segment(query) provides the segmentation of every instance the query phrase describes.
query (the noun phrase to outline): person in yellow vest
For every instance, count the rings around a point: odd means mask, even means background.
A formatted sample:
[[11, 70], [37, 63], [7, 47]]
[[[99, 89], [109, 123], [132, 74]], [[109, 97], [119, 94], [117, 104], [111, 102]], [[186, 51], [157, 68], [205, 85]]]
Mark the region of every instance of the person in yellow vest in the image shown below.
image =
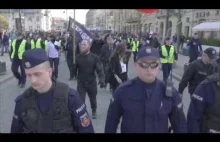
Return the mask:
[[46, 35], [44, 39], [45, 52], [46, 51], [48, 54], [48, 43], [49, 41], [47, 35]]
[[135, 37], [135, 41], [134, 39], [131, 44], [132, 44], [131, 47], [133, 54], [133, 59], [135, 63], [136, 59], [136, 58], [138, 50], [140, 43], [137, 37]]
[[172, 69], [172, 65], [174, 62], [174, 61], [178, 59], [178, 57], [174, 46], [172, 44], [171, 46], [171, 41], [170, 37], [167, 37], [165, 40], [165, 44], [161, 46], [160, 50], [159, 48], [160, 54], [160, 58], [161, 56], [160, 61], [162, 66], [163, 78], [164, 82], [166, 82], [169, 76]]
[[[18, 81], [18, 86], [22, 88], [25, 87], [26, 79], [25, 71], [23, 66], [22, 63], [22, 56], [25, 50], [29, 50], [27, 49], [28, 47], [27, 43], [25, 39], [23, 39], [23, 35], [21, 33], [17, 33], [17, 39], [13, 40], [11, 46], [10, 58], [12, 62], [11, 69], [16, 79], [17, 77]], [[21, 73], [18, 72], [18, 68], [20, 68]]]
[[40, 34], [37, 34], [33, 37], [35, 38], [31, 40], [31, 49], [40, 48], [46, 49], [45, 48], [45, 42], [44, 44], [43, 39], [42, 41], [39, 35]]

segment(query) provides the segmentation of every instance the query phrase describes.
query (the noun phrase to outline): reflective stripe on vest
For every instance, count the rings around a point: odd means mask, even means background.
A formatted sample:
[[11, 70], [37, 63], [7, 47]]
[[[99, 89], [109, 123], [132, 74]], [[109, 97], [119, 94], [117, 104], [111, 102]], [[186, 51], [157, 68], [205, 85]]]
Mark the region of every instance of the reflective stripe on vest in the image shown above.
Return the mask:
[[129, 44], [130, 44], [130, 38], [127, 39]]
[[45, 45], [45, 50], [47, 53], [48, 49], [48, 41], [46, 39], [44, 43]]
[[[161, 63], [174, 63], [174, 50], [175, 50], [173, 45], [172, 44], [170, 48], [169, 59], [164, 58], [160, 58]], [[163, 45], [162, 47], [161, 45], [162, 55], [166, 57], [168, 56], [168, 53], [165, 45]]]
[[[18, 57], [21, 61], [22, 60], [22, 56], [25, 50], [26, 40], [23, 39], [20, 45], [19, 46], [18, 53]], [[13, 51], [11, 55], [11, 59], [14, 59], [15, 53], [16, 48], [15, 50], [16, 42], [16, 41], [15, 39], [12, 43], [12, 47]]]
[[59, 47], [61, 47], [61, 42], [63, 41], [59, 40]]
[[31, 43], [31, 49], [37, 48], [41, 48], [41, 39], [39, 39], [36, 41], [36, 45], [35, 47], [35, 42], [32, 38]]
[[139, 41], [132, 41], [133, 44], [132, 49], [133, 52], [138, 51]]

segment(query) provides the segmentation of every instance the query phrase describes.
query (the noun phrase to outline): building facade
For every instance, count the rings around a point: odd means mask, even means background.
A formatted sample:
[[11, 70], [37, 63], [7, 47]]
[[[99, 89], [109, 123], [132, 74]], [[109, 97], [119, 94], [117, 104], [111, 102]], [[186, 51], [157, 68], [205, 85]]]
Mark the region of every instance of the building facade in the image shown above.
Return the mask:
[[95, 18], [96, 14], [96, 10], [94, 9], [90, 9], [86, 14], [86, 27], [89, 28], [94, 28], [96, 25], [96, 16]]
[[65, 19], [58, 17], [52, 17], [52, 21], [51, 30], [58, 31], [63, 31], [67, 30], [68, 26], [68, 21], [65, 20]]
[[[110, 24], [113, 32], [129, 32], [135, 34], [139, 34], [140, 32], [145, 33], [152, 31], [153, 32], [157, 33], [160, 37], [173, 36], [177, 32], [177, 28], [180, 24], [181, 28], [181, 32], [187, 37], [191, 37], [193, 33], [192, 28], [197, 25], [198, 25], [203, 22], [220, 21], [220, 9], [180, 9], [182, 10], [174, 9], [168, 9], [170, 10], [163, 9], [159, 9], [157, 13], [151, 14], [147, 14], [141, 13], [134, 9], [116, 9], [112, 10], [105, 9], [101, 10], [96, 10], [95, 16], [96, 18], [95, 26], [103, 27], [104, 29], [108, 29]], [[178, 23], [178, 14], [180, 14], [181, 18], [181, 22]], [[108, 15], [109, 11], [112, 11], [112, 15], [110, 17], [106, 15]], [[168, 30], [166, 30], [166, 25], [168, 28]], [[113, 19], [111, 20], [108, 19]]]
[[5, 17], [5, 18], [9, 23], [9, 31], [14, 30], [12, 29], [17, 30], [20, 25], [19, 10], [20, 12], [22, 24], [22, 30], [27, 31], [45, 30], [50, 30], [51, 28], [51, 17], [50, 10], [36, 9], [19, 9], [21, 10], [15, 9], [0, 9], [0, 14]]

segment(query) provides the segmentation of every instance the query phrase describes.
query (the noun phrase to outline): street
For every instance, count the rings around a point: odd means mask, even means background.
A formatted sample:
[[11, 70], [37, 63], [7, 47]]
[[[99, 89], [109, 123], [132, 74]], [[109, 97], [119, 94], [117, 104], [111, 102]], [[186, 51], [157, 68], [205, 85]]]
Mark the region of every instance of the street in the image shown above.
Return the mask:
[[[14, 101], [16, 97], [24, 91], [25, 90], [18, 87], [17, 86], [17, 79], [13, 78], [4, 83], [0, 84], [0, 127], [1, 133], [9, 133], [10, 131], [11, 123], [14, 109], [15, 105]], [[103, 133], [105, 124], [107, 110], [110, 102], [111, 95], [108, 89], [107, 90], [103, 89], [99, 89], [98, 91], [97, 100], [97, 107], [98, 105], [97, 112], [97, 119], [93, 119], [92, 122], [96, 133]], [[68, 83], [72, 88], [76, 89], [76, 80], [70, 81], [68, 81], [69, 77], [69, 73], [67, 65], [64, 59], [63, 54], [61, 57], [59, 68], [59, 75], [58, 80]], [[187, 89], [185, 89], [183, 96], [184, 112], [186, 113], [187, 112], [190, 100], [189, 95], [187, 91]], [[132, 78], [136, 76], [135, 71], [133, 65], [133, 60], [130, 60], [129, 67], [129, 78]], [[91, 109], [89, 101], [87, 95], [86, 100], [86, 104], [89, 112], [91, 115]], [[178, 87], [179, 82], [175, 79], [173, 80], [175, 88], [179, 88]], [[160, 70], [158, 77], [160, 79], [162, 79], [162, 73]], [[30, 85], [27, 81], [26, 88]], [[133, 58], [132, 56], [131, 59]]]

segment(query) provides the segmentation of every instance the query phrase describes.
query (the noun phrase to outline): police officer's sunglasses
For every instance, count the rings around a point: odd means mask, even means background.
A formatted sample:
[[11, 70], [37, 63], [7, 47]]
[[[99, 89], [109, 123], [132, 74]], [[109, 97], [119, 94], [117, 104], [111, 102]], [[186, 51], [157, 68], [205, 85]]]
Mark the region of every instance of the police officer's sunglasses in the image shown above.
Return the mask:
[[140, 67], [146, 69], [150, 67], [152, 69], [154, 69], [158, 67], [159, 65], [159, 63], [155, 62], [149, 63], [142, 62], [138, 63]]

